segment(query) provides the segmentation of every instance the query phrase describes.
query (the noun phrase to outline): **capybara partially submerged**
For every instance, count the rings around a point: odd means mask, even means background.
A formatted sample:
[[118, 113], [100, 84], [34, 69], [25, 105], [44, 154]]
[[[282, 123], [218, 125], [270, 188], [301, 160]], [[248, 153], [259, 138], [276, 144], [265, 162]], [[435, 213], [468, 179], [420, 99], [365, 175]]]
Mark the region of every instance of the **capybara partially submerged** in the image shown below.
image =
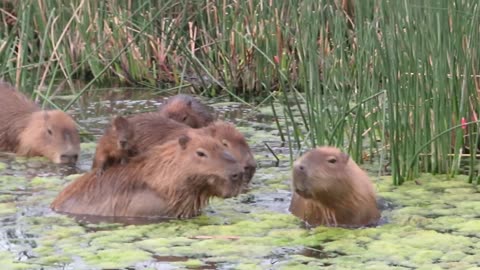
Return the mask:
[[165, 104], [163, 104], [159, 107], [159, 111], [162, 116], [168, 118], [187, 125], [193, 128], [199, 128], [204, 127], [216, 120], [215, 114], [211, 108], [193, 97], [188, 95], [180, 94], [169, 98]]
[[376, 202], [376, 197], [374, 188], [367, 175], [348, 155], [333, 147], [318, 147], [307, 152], [294, 163], [293, 170], [293, 195], [290, 207], [290, 211], [295, 215], [313, 226], [321, 225], [334, 226], [357, 226], [372, 225], [378, 222], [380, 215]]
[[[231, 153], [244, 169], [243, 180], [245, 188], [249, 184], [256, 170], [256, 162], [250, 148], [247, 143], [244, 136], [237, 130], [233, 124], [221, 121], [216, 121], [206, 127], [199, 129], [194, 129], [190, 127], [173, 120], [163, 117], [157, 113], [151, 113], [137, 114], [127, 119], [134, 128], [135, 135], [134, 144], [137, 148], [138, 152], [145, 152], [154, 145], [161, 144], [167, 141], [177, 138], [181, 135], [187, 135], [191, 132], [202, 132], [215, 138], [224, 145], [225, 148]], [[105, 133], [104, 137], [109, 135]]]
[[154, 146], [148, 151], [137, 156], [124, 165], [115, 165], [109, 168], [100, 176], [92, 172], [86, 173], [67, 186], [52, 203], [51, 207], [56, 211], [74, 214], [123, 217], [162, 217], [185, 218], [198, 215], [212, 196], [227, 198], [235, 195], [241, 187], [242, 168], [235, 159], [217, 140], [199, 133], [191, 132], [188, 136], [182, 135], [175, 140], [171, 140], [163, 144]]
[[117, 116], [112, 121], [105, 131], [106, 136], [102, 136], [98, 142], [94, 157], [94, 160], [92, 165], [92, 169], [98, 168], [97, 173], [102, 174], [104, 170], [113, 165], [118, 164], [126, 164], [129, 158], [137, 154], [134, 142], [134, 131], [133, 126], [129, 123], [127, 119], [121, 116]]
[[12, 86], [4, 82], [0, 82], [0, 151], [5, 151], [14, 152], [19, 155], [24, 156], [44, 156], [56, 163], [72, 163], [76, 162], [80, 151], [80, 141], [78, 132], [75, 123], [71, 117], [62, 111], [58, 110], [41, 110], [36, 104], [29, 100]]
[[224, 146], [231, 152], [244, 168], [244, 182], [246, 188], [255, 174], [257, 165], [255, 159], [251, 150], [243, 134], [238, 131], [233, 124], [221, 121], [217, 121], [205, 128], [205, 130], [208, 132], [215, 138], [221, 141]]

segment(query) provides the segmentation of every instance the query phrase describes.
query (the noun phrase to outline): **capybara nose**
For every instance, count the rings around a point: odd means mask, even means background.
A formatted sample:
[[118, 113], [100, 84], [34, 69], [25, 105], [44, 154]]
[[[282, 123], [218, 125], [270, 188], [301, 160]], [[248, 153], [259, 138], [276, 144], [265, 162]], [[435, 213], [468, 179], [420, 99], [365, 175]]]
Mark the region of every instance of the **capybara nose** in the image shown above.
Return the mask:
[[234, 182], [240, 181], [243, 177], [243, 173], [239, 172], [235, 173], [234, 173], [230, 175], [230, 180]]
[[249, 178], [253, 177], [253, 173], [254, 174], [256, 170], [256, 166], [252, 166], [248, 165], [244, 167], [244, 176]]
[[305, 173], [306, 171], [305, 165], [304, 167], [302, 164], [294, 164], [294, 168], [293, 168], [295, 172], [299, 173], [302, 172], [300, 173]]
[[127, 140], [120, 140], [119, 143], [120, 143], [120, 147], [122, 148], [126, 148], [128, 143]]
[[60, 157], [61, 162], [64, 163], [76, 163], [76, 162], [78, 159], [78, 155], [76, 154], [62, 154]]

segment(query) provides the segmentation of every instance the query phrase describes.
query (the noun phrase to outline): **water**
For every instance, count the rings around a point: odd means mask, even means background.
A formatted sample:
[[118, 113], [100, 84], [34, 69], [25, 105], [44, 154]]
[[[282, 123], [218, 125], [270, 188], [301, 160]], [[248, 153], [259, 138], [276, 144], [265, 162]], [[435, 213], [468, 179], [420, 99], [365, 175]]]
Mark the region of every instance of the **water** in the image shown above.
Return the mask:
[[[288, 212], [291, 193], [288, 151], [280, 141], [272, 116], [265, 110], [255, 114], [248, 106], [216, 102], [220, 118], [236, 123], [251, 145], [260, 166], [254, 178], [249, 192], [228, 200], [214, 199], [199, 217], [187, 220], [152, 221], [138, 220], [123, 220], [119, 223], [97, 221], [86, 217], [71, 217], [52, 212], [48, 206], [65, 184], [90, 168], [95, 143], [83, 142], [80, 159], [76, 167], [52, 164], [41, 158], [26, 159], [7, 154], [0, 155], [0, 264], [2, 269], [313, 269], [322, 267], [328, 269], [473, 269], [480, 266], [480, 256], [476, 251], [480, 249], [480, 193], [476, 187], [466, 183], [465, 177], [449, 180], [444, 176], [426, 175], [401, 187], [392, 187], [390, 177], [374, 177], [375, 164], [364, 164], [364, 168], [371, 168], [372, 179], [383, 200], [382, 225], [374, 228], [349, 229], [318, 227], [310, 230]], [[96, 95], [87, 96], [70, 112], [95, 139], [99, 137], [112, 115], [154, 110], [164, 99], [142, 91], [121, 92], [113, 90]], [[265, 141], [279, 158], [277, 167], [277, 160], [267, 148]]]

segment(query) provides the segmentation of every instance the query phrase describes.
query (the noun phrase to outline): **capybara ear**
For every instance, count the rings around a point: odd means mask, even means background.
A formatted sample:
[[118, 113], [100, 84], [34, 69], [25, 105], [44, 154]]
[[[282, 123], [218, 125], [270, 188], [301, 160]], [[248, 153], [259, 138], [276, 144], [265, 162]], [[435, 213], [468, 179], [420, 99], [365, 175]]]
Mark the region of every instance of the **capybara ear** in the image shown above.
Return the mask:
[[188, 100], [186, 105], [189, 107], [193, 106], [192, 105], [192, 100]]
[[113, 121], [113, 126], [114, 126], [116, 130], [127, 130], [129, 126], [127, 119], [122, 116], [116, 116], [114, 120]]
[[340, 156], [341, 160], [345, 162], [346, 163], [347, 163], [350, 157], [349, 156], [349, 155], [343, 152], [341, 152]]
[[181, 149], [186, 149], [187, 145], [191, 138], [189, 136], [185, 135], [181, 135], [178, 140], [180, 145], [183, 148]]

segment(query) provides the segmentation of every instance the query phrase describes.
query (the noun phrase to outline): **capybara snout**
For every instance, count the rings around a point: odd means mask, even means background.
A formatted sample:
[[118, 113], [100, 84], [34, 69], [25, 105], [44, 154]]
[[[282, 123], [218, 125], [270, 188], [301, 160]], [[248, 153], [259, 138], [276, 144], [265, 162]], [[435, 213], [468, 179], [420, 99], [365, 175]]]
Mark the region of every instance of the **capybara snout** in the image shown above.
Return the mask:
[[61, 153], [60, 158], [61, 163], [76, 163], [78, 159], [78, 154], [62, 154]]
[[300, 195], [305, 198], [310, 198], [313, 196], [310, 192], [311, 187], [309, 185], [308, 180], [307, 182], [308, 174], [306, 166], [299, 161], [296, 161], [293, 166], [293, 180], [292, 182], [294, 191], [298, 193]]

